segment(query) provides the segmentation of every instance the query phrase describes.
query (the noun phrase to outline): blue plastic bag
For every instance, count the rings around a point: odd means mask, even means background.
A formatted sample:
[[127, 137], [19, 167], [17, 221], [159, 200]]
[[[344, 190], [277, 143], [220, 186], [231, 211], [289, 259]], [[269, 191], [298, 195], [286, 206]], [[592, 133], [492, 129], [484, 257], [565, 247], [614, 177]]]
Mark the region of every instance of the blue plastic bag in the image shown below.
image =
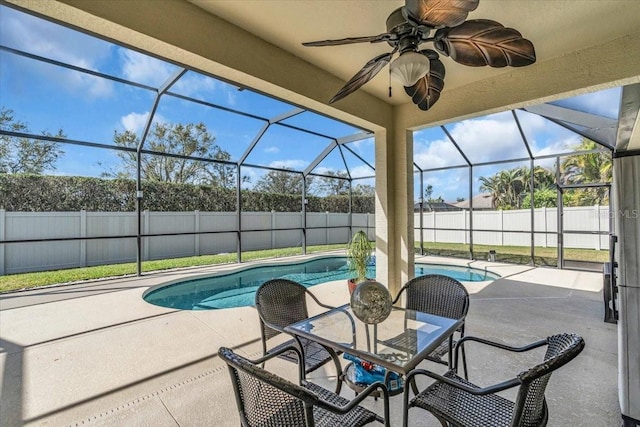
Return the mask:
[[[343, 357], [347, 360], [352, 361], [354, 366], [353, 371], [353, 377], [349, 379], [357, 384], [364, 385], [369, 385], [375, 382], [380, 382], [384, 383], [385, 377], [387, 373], [387, 369], [381, 366], [364, 360], [360, 358], [344, 352]], [[388, 377], [387, 386], [390, 392], [403, 387], [404, 382], [402, 377], [397, 373], [390, 371]]]

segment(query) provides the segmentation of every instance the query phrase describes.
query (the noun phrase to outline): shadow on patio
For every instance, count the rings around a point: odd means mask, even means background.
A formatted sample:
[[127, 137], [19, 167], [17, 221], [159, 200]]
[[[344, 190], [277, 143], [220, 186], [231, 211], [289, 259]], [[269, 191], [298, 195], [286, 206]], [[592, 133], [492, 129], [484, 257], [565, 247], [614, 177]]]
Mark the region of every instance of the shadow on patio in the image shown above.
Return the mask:
[[[166, 273], [161, 276], [149, 276], [96, 283], [90, 286], [113, 288], [105, 292], [60, 299], [60, 293], [34, 299], [34, 291], [2, 295], [0, 317], [2, 406], [0, 424], [4, 426], [33, 425], [201, 425], [238, 426], [238, 418], [227, 370], [216, 354], [220, 345], [229, 346], [250, 357], [260, 355], [258, 319], [253, 307], [210, 311], [175, 311], [147, 304], [140, 298], [146, 287], [168, 279]], [[470, 287], [471, 305], [467, 320], [467, 335], [477, 335], [516, 345], [525, 344], [558, 332], [573, 332], [584, 336], [586, 348], [576, 360], [553, 374], [547, 393], [551, 426], [583, 425], [596, 426], [614, 426], [620, 419], [617, 386], [617, 326], [604, 323], [601, 290], [602, 276], [594, 273], [484, 263], [503, 275], [502, 279]], [[470, 346], [467, 353], [471, 380], [481, 385], [500, 381], [519, 372], [540, 355], [536, 354], [515, 357]], [[348, 300], [346, 284], [340, 281], [319, 285], [311, 289], [324, 301], [338, 305]], [[437, 421], [422, 410], [413, 409], [410, 418], [412, 426], [437, 426]], [[266, 368], [288, 377], [293, 374], [288, 363], [273, 361]], [[399, 425], [402, 402], [400, 396], [392, 398], [392, 425]], [[321, 382], [335, 381], [328, 367], [309, 376]], [[381, 412], [380, 403], [369, 399], [366, 405]], [[424, 362], [425, 367], [440, 371], [442, 367]], [[353, 397], [352, 391], [344, 386], [343, 395]]]

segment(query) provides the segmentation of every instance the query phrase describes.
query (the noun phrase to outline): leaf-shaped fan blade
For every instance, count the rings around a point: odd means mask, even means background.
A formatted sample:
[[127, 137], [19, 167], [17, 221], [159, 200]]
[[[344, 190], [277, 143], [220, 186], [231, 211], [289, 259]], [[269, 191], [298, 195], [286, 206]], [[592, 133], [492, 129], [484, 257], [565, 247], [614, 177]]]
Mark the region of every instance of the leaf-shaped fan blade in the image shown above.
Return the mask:
[[468, 66], [484, 66], [499, 67], [510, 66], [517, 67], [529, 65], [536, 61], [535, 51], [532, 42], [522, 37], [521, 33], [512, 28], [506, 28], [500, 23], [490, 20], [469, 20], [456, 27], [441, 29], [436, 32], [434, 46], [442, 53], [449, 56], [455, 61]]
[[432, 107], [438, 100], [444, 85], [445, 68], [442, 62], [438, 59], [430, 59], [430, 72], [419, 80], [412, 86], [404, 88], [406, 93], [413, 98], [412, 100], [421, 110], [426, 111]]
[[420, 24], [436, 27], [446, 26], [447, 27], [454, 27], [464, 22], [467, 17], [469, 12], [474, 10], [478, 7], [479, 0], [406, 0], [405, 5], [405, 9], [409, 16]]
[[393, 52], [380, 55], [374, 58], [365, 64], [362, 69], [351, 78], [329, 102], [332, 103], [337, 101], [345, 97], [358, 89], [378, 74], [378, 72], [386, 66], [390, 61], [395, 49]]
[[393, 40], [397, 39], [397, 36], [392, 34], [385, 33], [374, 36], [355, 37], [331, 40], [326, 40], [310, 42], [305, 42], [301, 44], [304, 46], [309, 47], [332, 46], [348, 44], [363, 43], [369, 42], [374, 43]]

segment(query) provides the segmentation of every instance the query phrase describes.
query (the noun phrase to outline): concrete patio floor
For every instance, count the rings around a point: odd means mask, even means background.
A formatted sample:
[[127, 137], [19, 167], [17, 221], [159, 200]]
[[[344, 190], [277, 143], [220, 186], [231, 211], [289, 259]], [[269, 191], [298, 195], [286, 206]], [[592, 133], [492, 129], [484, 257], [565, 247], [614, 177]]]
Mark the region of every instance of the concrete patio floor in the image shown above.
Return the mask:
[[[238, 426], [239, 420], [226, 365], [216, 357], [219, 346], [230, 347], [251, 358], [261, 355], [257, 314], [253, 307], [206, 311], [180, 311], [149, 305], [140, 297], [152, 285], [182, 277], [238, 268], [234, 265], [148, 274], [140, 278], [123, 278], [4, 294], [0, 294], [0, 425], [4, 427], [28, 425]], [[472, 265], [502, 274], [499, 280], [468, 285], [472, 300], [467, 320], [467, 335], [476, 335], [515, 345], [522, 345], [559, 332], [573, 332], [584, 336], [586, 348], [576, 360], [553, 374], [547, 392], [551, 426], [619, 426], [620, 415], [617, 384], [617, 327], [603, 322], [602, 274], [482, 262], [419, 257], [418, 261]], [[513, 376], [541, 359], [541, 353], [516, 357], [478, 347], [469, 347], [467, 354], [471, 380], [485, 386]], [[311, 290], [324, 302], [336, 305], [348, 302], [347, 285], [341, 281], [314, 286]], [[410, 425], [437, 426], [438, 422], [425, 411], [414, 409], [410, 411]], [[332, 388], [335, 377], [329, 365], [309, 377]], [[268, 369], [288, 378], [294, 372], [286, 362], [274, 361], [266, 365]], [[391, 400], [392, 425], [400, 425], [402, 402], [399, 395]], [[382, 414], [380, 401], [368, 399], [366, 405]], [[443, 367], [425, 362], [424, 367], [439, 371]], [[342, 394], [352, 398], [353, 392], [345, 387]]]

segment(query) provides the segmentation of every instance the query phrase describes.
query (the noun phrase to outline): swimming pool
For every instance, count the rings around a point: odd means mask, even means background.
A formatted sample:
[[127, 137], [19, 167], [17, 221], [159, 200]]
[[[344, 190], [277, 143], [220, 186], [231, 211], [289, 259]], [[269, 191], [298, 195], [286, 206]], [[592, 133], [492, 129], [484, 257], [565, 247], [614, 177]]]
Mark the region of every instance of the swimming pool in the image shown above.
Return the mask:
[[[255, 292], [262, 283], [273, 278], [287, 278], [298, 282], [308, 287], [321, 283], [338, 280], [347, 280], [349, 275], [346, 257], [326, 257], [298, 263], [278, 264], [252, 267], [231, 273], [176, 281], [152, 287], [143, 294], [143, 299], [149, 303], [165, 307], [186, 310], [205, 310], [247, 306], [254, 305]], [[436, 264], [416, 263], [415, 268], [415, 275], [420, 276], [428, 274], [443, 274], [462, 281], [478, 281], [493, 280], [501, 276], [480, 269]], [[368, 268], [368, 277], [375, 277], [375, 264]]]

